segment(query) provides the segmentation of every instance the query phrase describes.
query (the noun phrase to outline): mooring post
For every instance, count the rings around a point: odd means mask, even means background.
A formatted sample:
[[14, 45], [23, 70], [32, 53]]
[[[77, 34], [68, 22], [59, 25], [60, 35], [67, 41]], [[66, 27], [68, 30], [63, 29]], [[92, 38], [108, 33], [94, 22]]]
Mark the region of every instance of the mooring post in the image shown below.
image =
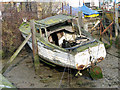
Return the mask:
[[30, 20], [30, 24], [32, 36], [32, 44], [33, 52], [34, 64], [35, 68], [35, 72], [37, 75], [40, 69], [40, 65], [38, 53], [38, 49], [37, 45], [36, 34], [35, 27], [34, 20]]
[[79, 31], [80, 37], [81, 35], [81, 30], [83, 26], [82, 13], [83, 12], [78, 12], [78, 20], [77, 20]]
[[70, 15], [72, 15], [72, 6], [70, 6]]
[[100, 22], [100, 39], [102, 42], [102, 22]]
[[105, 7], [104, 3], [105, 5], [104, 0], [103, 1], [103, 11], [102, 15], [103, 21], [103, 26], [105, 23], [105, 9], [104, 11]]
[[115, 4], [114, 8], [115, 12], [114, 10], [115, 14], [114, 17], [115, 15], [115, 20], [114, 18], [115, 22], [115, 38], [119, 37], [118, 36], [118, 26], [119, 28], [118, 19], [118, 10], [115, 8], [118, 8], [115, 1], [114, 2], [114, 6]]
[[62, 4], [62, 15], [63, 13], [63, 2]]
[[110, 43], [112, 46], [112, 26], [110, 26]]

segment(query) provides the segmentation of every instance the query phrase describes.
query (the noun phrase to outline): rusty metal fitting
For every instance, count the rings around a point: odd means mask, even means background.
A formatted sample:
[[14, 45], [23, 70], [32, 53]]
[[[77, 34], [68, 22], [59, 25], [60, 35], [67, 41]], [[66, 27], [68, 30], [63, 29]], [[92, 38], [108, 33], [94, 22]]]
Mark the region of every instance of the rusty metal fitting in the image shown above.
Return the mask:
[[77, 66], [77, 70], [83, 70], [85, 67], [85, 65], [79, 65], [79, 67], [77, 63], [76, 68]]
[[103, 59], [104, 61], [104, 57], [101, 57], [97, 59], [97, 62], [101, 62]]

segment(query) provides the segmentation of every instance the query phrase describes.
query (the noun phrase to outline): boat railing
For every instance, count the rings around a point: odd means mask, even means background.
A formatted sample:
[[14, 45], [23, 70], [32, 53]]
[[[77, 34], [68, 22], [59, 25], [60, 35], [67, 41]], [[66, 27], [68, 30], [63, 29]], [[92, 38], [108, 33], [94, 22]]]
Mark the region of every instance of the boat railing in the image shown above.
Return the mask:
[[94, 40], [87, 43], [82, 44], [74, 46], [75, 47], [65, 48], [63, 49], [69, 50], [73, 50], [80, 47], [91, 43], [98, 42], [95, 38]]

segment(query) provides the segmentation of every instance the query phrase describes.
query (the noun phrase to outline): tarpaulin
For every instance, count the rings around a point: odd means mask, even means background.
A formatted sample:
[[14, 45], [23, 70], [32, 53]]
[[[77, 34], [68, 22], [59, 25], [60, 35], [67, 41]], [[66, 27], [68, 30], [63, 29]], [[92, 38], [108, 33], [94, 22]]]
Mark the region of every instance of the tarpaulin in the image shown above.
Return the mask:
[[[79, 11], [83, 12], [83, 16], [88, 17], [94, 17], [99, 16], [99, 12], [96, 11], [89, 8], [83, 4], [83, 6], [82, 7], [78, 7], [76, 8], [72, 7], [72, 15], [76, 15], [75, 16], [78, 14], [78, 10]], [[65, 6], [64, 4], [63, 9], [64, 10], [66, 10], [69, 15], [70, 13], [70, 6], [69, 5]]]

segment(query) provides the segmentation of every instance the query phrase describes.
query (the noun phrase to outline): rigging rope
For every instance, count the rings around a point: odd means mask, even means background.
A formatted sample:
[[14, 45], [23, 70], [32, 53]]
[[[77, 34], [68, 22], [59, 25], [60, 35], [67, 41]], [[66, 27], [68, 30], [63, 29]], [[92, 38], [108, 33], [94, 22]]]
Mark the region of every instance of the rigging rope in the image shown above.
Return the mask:
[[[70, 70], [69, 72], [70, 69], [68, 64], [68, 82], [70, 87]], [[68, 51], [68, 60], [70, 60], [70, 51]], [[70, 63], [71, 65], [71, 62]]]
[[59, 84], [58, 88], [60, 88], [62, 81], [66, 68], [66, 66], [65, 66], [61, 79], [59, 83]]
[[[65, 66], [61, 79], [59, 83], [58, 89], [59, 88], [60, 88], [64, 74], [67, 66]], [[70, 80], [69, 75], [71, 72], [71, 68], [69, 73], [69, 64], [68, 66], [68, 81], [70, 86]], [[70, 50], [68, 53], [68, 60], [70, 60], [70, 52], [69, 54]]]

